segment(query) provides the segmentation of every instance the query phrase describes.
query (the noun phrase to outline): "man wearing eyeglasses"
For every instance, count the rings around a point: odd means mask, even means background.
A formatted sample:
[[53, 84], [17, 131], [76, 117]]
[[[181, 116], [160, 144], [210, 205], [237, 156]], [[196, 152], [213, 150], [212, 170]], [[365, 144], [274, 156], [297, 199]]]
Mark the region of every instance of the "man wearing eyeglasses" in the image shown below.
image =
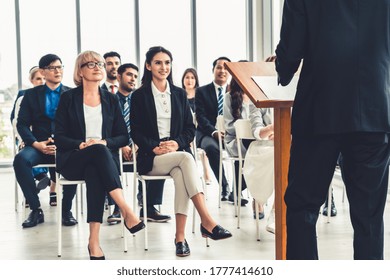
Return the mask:
[[[36, 192], [36, 188], [32, 172], [32, 167], [38, 164], [49, 163], [55, 163], [55, 153], [56, 149], [54, 137], [54, 119], [61, 93], [71, 88], [62, 85], [63, 67], [61, 59], [56, 54], [47, 54], [40, 59], [39, 64], [40, 71], [45, 78], [46, 84], [27, 90], [22, 101], [18, 118], [17, 129], [26, 146], [15, 156], [13, 165], [15, 174], [18, 182], [23, 192], [25, 198], [29, 201], [31, 212], [26, 220], [22, 223], [23, 228], [33, 227], [40, 223], [44, 223], [44, 216], [38, 196]], [[63, 225], [68, 226], [72, 226], [78, 223], [71, 212], [72, 201], [76, 191], [76, 185], [66, 187], [63, 192], [62, 221]], [[54, 168], [50, 168], [50, 175], [53, 182], [55, 181], [55, 172]]]

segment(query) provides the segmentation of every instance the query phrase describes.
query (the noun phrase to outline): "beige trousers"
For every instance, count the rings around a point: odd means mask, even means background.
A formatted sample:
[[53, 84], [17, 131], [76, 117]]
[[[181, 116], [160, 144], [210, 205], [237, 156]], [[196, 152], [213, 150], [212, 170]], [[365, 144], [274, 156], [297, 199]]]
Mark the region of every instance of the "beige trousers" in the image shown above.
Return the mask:
[[187, 215], [189, 204], [189, 200], [195, 195], [204, 191], [203, 190], [195, 161], [191, 154], [187, 152], [179, 151], [156, 156], [153, 162], [153, 167], [151, 171], [146, 174], [149, 175], [171, 175], [174, 181], [175, 191], [174, 206], [175, 214], [180, 214]]

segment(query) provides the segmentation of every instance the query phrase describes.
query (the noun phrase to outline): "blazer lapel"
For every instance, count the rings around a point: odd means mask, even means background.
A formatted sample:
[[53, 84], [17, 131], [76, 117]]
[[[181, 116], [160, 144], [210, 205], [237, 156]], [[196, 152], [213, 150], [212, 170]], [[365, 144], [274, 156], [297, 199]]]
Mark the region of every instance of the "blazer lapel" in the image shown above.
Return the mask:
[[81, 130], [83, 133], [83, 138], [85, 141], [85, 135], [86, 131], [84, 114], [83, 105], [83, 91], [82, 87], [78, 87], [77, 91], [73, 100], [74, 103], [75, 101], [74, 108], [76, 108], [76, 113], [77, 117]]
[[170, 135], [173, 136], [177, 130], [177, 125], [178, 123], [176, 119], [176, 118], [183, 117], [179, 115], [179, 109], [181, 105], [178, 99], [178, 96], [173, 88], [172, 84], [171, 86], [170, 84], [171, 93], [171, 97], [170, 95], [171, 101], [171, 120]]
[[209, 83], [208, 89], [211, 106], [212, 107], [214, 111], [218, 111], [218, 102], [217, 97], [215, 92], [215, 88], [213, 83], [211, 83], [210, 85]]
[[45, 107], [46, 101], [46, 96], [45, 91], [46, 93], [47, 86], [43, 86], [39, 89], [38, 93], [38, 97], [40, 112], [43, 112], [44, 115], [46, 115], [46, 105]]
[[152, 123], [151, 122], [151, 127], [153, 135], [155, 135], [156, 138], [159, 139], [159, 135], [157, 123], [157, 116], [156, 107], [153, 94], [152, 92], [151, 85], [150, 85], [146, 88], [146, 92], [144, 93], [145, 101], [146, 108], [149, 108], [150, 110], [150, 115], [151, 113], [150, 119]]
[[102, 139], [105, 139], [107, 134], [106, 127], [107, 121], [106, 117], [110, 114], [109, 109], [109, 103], [107, 99], [108, 97], [104, 94], [102, 94], [101, 89], [100, 87], [99, 90], [99, 91], [101, 99], [102, 113]]

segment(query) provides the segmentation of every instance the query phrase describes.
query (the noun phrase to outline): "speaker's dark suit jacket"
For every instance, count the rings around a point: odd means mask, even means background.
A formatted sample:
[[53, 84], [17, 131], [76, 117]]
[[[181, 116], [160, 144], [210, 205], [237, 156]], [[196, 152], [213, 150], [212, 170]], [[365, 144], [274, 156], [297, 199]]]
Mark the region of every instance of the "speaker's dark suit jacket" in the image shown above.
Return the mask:
[[216, 129], [216, 122], [218, 114], [218, 102], [215, 90], [214, 82], [209, 84], [201, 87], [196, 88], [195, 100], [196, 114], [197, 123], [196, 138], [199, 144], [202, 138], [204, 135], [210, 136]]
[[[139, 147], [137, 159], [137, 167], [140, 174], [145, 174], [152, 169], [153, 161], [155, 156], [153, 149], [160, 144], [160, 139], [157, 124], [157, 118], [154, 98], [152, 93], [151, 84], [141, 87], [132, 94], [130, 114], [131, 137], [135, 143]], [[190, 152], [190, 143], [194, 140], [195, 128], [190, 107], [184, 90], [175, 86], [170, 83], [171, 97], [171, 117], [170, 140], [176, 141], [179, 146], [178, 150]]]
[[[55, 120], [56, 128], [57, 162], [57, 168], [59, 172], [66, 162], [70, 154], [75, 150], [79, 149], [79, 145], [83, 142], [85, 142], [86, 132], [83, 104], [83, 88], [80, 86], [71, 90], [61, 96], [57, 111]], [[103, 122], [102, 125], [102, 139], [107, 140], [107, 146], [118, 159], [118, 148], [125, 146], [129, 141], [126, 126], [120, 109], [118, 100], [115, 95], [100, 89]]]
[[[17, 129], [21, 137], [26, 145], [31, 146], [33, 142], [38, 141], [38, 142], [46, 140], [54, 134], [54, 120], [51, 120], [45, 113], [46, 95], [45, 93], [47, 88], [44, 84], [27, 90], [26, 91], [23, 98], [18, 116]], [[60, 91], [61, 95], [66, 91], [70, 89], [69, 87], [62, 85]]]
[[390, 132], [390, 0], [368, 1], [363, 0], [345, 1], [329, 1], [291, 0], [284, 3], [284, 23], [281, 30], [281, 40], [276, 50], [277, 58], [276, 66], [282, 85], [288, 84], [303, 58], [303, 63], [293, 108], [292, 125], [292, 132], [336, 133], [361, 132]]

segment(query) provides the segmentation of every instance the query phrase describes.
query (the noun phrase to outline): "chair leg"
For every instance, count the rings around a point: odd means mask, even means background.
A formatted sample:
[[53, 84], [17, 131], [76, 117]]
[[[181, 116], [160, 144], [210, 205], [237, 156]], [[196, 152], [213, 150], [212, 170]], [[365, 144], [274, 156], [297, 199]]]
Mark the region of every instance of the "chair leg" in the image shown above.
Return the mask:
[[18, 212], [19, 199], [18, 188], [18, 184], [15, 176], [15, 212]]
[[57, 189], [57, 233], [58, 237], [57, 246], [58, 244], [57, 253], [58, 257], [61, 257], [62, 251], [62, 200], [63, 192], [62, 194], [63, 188], [63, 187], [60, 183], [59, 177], [60, 176], [56, 175]]
[[237, 205], [238, 211], [237, 228], [240, 229], [240, 221], [241, 205], [241, 201], [242, 183], [242, 161], [239, 161], [239, 172], [238, 177], [238, 195], [237, 193], [238, 199]]
[[145, 228], [144, 230], [145, 238], [145, 251], [149, 250], [148, 249], [148, 234], [147, 217], [147, 207], [146, 190], [146, 184], [145, 180], [142, 180], [142, 184], [143, 198], [143, 212]]
[[254, 198], [255, 210], [254, 208], [255, 213], [256, 225], [256, 237], [257, 241], [260, 241], [260, 237], [259, 220], [259, 206], [256, 200]]
[[219, 186], [219, 190], [217, 195], [218, 199], [218, 207], [221, 208], [221, 201], [222, 185], [222, 169], [223, 165], [222, 160], [222, 155], [220, 154], [219, 171], [219, 176], [218, 180]]
[[327, 207], [328, 205], [327, 218], [327, 223], [330, 223], [331, 212], [331, 208], [332, 192], [332, 183], [330, 187], [329, 186], [328, 194], [328, 198], [327, 205], [328, 203]]

